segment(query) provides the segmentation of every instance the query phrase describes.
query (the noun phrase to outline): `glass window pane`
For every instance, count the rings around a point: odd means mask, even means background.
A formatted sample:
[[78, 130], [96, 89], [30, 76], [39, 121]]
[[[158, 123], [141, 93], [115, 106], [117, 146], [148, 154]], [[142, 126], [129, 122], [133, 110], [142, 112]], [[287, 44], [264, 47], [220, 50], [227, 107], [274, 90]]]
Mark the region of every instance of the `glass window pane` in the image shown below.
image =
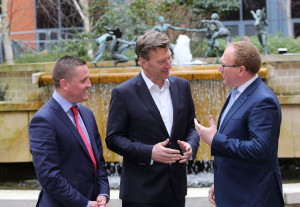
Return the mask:
[[[243, 11], [243, 20], [252, 20], [254, 19], [250, 11], [253, 10], [254, 12], [258, 9], [261, 9], [266, 8], [266, 0], [244, 0], [242, 1]], [[267, 12], [266, 15], [267, 17]]]
[[298, 0], [291, 0], [291, 6], [292, 18], [300, 18], [300, 1]]

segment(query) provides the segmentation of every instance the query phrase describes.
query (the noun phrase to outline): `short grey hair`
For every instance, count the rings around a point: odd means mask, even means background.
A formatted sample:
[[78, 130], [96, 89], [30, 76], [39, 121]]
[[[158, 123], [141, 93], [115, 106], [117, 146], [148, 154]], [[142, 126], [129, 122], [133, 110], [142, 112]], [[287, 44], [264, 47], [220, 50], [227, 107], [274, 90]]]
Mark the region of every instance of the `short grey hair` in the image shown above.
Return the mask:
[[169, 38], [165, 33], [153, 30], [147, 32], [143, 35], [138, 37], [135, 47], [135, 51], [138, 58], [141, 57], [147, 60], [149, 60], [149, 54], [151, 50], [155, 50], [159, 48], [169, 48], [170, 42]]

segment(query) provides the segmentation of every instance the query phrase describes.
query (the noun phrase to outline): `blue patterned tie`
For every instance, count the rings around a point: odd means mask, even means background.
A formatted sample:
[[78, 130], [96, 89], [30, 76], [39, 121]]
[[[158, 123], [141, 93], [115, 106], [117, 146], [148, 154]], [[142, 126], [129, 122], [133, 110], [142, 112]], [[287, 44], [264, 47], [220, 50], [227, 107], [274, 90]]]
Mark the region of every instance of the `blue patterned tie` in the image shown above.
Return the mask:
[[219, 125], [220, 127], [225, 117], [229, 110], [232, 106], [236, 99], [236, 97], [239, 92], [237, 89], [238, 88], [234, 88], [231, 92], [231, 94], [229, 102], [227, 106], [222, 115], [220, 123], [221, 124]]

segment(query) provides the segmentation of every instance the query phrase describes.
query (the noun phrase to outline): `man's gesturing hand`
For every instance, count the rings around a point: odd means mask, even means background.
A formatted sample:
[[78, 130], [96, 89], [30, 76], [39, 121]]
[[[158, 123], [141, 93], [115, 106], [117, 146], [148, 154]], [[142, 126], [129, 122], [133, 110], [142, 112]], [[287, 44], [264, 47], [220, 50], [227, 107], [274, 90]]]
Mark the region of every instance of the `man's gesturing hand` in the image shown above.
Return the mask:
[[174, 163], [181, 158], [181, 155], [179, 150], [169, 149], [171, 148], [167, 148], [164, 146], [167, 146], [169, 142], [169, 139], [166, 139], [165, 141], [157, 143], [153, 148], [152, 151], [152, 155], [151, 159], [155, 161], [164, 163], [169, 164]]
[[192, 155], [192, 149], [190, 144], [186, 142], [178, 140], [178, 143], [183, 153], [183, 155], [180, 160], [180, 163], [184, 163], [188, 161]]
[[209, 122], [210, 126], [211, 127], [207, 128], [198, 123], [197, 119], [194, 119], [195, 128], [198, 134], [203, 141], [209, 145], [211, 145], [214, 136], [217, 131], [212, 115], [209, 115]]

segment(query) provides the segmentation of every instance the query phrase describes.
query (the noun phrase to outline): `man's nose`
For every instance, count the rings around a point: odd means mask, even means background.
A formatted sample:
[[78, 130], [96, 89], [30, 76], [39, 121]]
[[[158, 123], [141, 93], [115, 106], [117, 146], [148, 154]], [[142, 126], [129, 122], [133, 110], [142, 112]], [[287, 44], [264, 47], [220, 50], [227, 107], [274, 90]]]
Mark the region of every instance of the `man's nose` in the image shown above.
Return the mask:
[[90, 88], [91, 88], [91, 82], [89, 78], [87, 81], [87, 87]]
[[221, 72], [222, 72], [223, 68], [221, 64], [220, 64], [218, 68], [218, 71]]
[[170, 59], [166, 61], [166, 66], [167, 68], [171, 68], [172, 66], [172, 59], [170, 57]]

